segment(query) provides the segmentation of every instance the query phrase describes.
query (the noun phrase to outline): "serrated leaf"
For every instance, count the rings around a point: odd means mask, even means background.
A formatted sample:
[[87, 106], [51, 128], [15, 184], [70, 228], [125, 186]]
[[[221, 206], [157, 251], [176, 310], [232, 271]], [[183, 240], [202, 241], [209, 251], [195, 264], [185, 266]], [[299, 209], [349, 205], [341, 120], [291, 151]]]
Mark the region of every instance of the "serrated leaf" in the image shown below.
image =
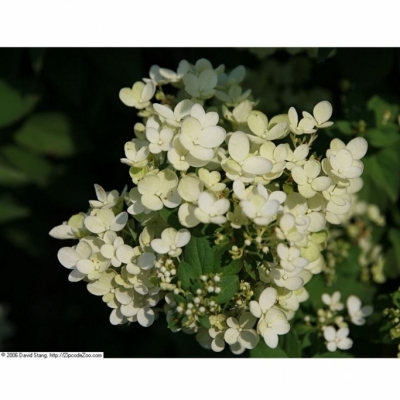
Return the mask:
[[6, 223], [18, 219], [25, 217], [29, 215], [30, 211], [27, 207], [20, 205], [11, 197], [4, 196], [0, 198], [0, 223]]
[[184, 261], [183, 261], [179, 264], [178, 269], [178, 278], [181, 282], [183, 289], [188, 289], [191, 285], [193, 280], [199, 279], [201, 275], [201, 271], [198, 267], [191, 263], [188, 263]]
[[219, 269], [223, 275], [237, 275], [240, 271], [242, 267], [242, 260], [240, 259], [236, 260], [234, 260], [228, 265]]
[[264, 340], [261, 339], [257, 346], [254, 349], [250, 350], [250, 357], [253, 358], [288, 358], [288, 356], [284, 350], [279, 346], [277, 348], [273, 349], [269, 348], [265, 343]]
[[0, 128], [10, 125], [15, 122], [16, 122], [29, 113], [34, 107], [39, 99], [38, 95], [28, 94], [23, 94], [9, 85], [9, 84], [2, 80], [0, 80]]
[[11, 145], [2, 148], [1, 152], [6, 158], [10, 164], [11, 164], [24, 174], [31, 181], [36, 183], [40, 185], [44, 185], [47, 183], [52, 170], [52, 166], [48, 161], [43, 158], [28, 151], [17, 147], [13, 145]]
[[44, 113], [36, 114], [26, 121], [24, 125], [16, 132], [15, 137], [16, 142], [25, 147], [39, 154], [50, 155], [60, 157], [65, 157], [73, 155], [75, 151], [75, 147], [71, 135], [71, 128], [69, 120], [64, 114], [55, 112]]
[[222, 276], [220, 281], [220, 285], [221, 291], [215, 299], [215, 301], [219, 304], [223, 304], [229, 301], [235, 294], [238, 288], [238, 277], [235, 275], [230, 275], [226, 276]]
[[192, 236], [188, 244], [185, 246], [183, 256], [184, 254], [184, 260], [192, 265], [196, 269], [199, 277], [202, 273], [207, 274], [215, 272], [214, 267], [214, 260], [213, 253], [208, 241], [205, 237], [198, 237]]

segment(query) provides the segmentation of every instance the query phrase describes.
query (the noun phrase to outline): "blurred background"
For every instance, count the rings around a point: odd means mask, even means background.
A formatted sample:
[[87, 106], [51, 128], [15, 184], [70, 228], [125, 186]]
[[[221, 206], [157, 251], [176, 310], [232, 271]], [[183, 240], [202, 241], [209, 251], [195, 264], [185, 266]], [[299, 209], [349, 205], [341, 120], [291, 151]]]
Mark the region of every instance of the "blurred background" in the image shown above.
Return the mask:
[[[108, 357], [228, 357], [232, 354], [227, 350], [220, 354], [202, 349], [193, 336], [169, 332], [162, 317], [150, 328], [143, 328], [137, 324], [112, 327], [108, 319], [111, 310], [98, 298], [89, 294], [84, 283], [70, 283], [67, 278], [69, 272], [58, 263], [57, 255], [58, 249], [75, 243], [51, 238], [47, 233], [74, 214], [88, 209], [88, 200], [95, 199], [94, 182], [108, 191], [114, 189], [121, 191], [125, 185], [132, 186], [127, 167], [118, 161], [124, 154], [124, 143], [133, 138], [133, 124], [139, 120], [134, 109], [124, 106], [118, 96], [119, 90], [149, 75], [149, 68], [155, 64], [175, 70], [183, 58], [194, 64], [199, 58], [206, 58], [216, 67], [223, 63], [228, 70], [242, 64], [249, 70], [244, 87], [252, 88], [253, 97], [261, 99], [257, 108], [269, 116], [286, 112], [290, 106], [311, 112], [314, 105], [321, 100], [329, 100], [333, 105], [333, 121], [346, 120], [353, 122], [339, 124], [340, 134], [348, 140], [362, 129], [360, 121], [377, 129], [375, 118], [378, 112], [386, 111], [387, 122], [398, 126], [400, 83], [400, 49], [318, 49], [152, 48], [73, 48], [23, 49], [1, 48], [0, 53], [0, 218], [1, 254], [5, 255], [0, 266], [0, 351], [101, 351]], [[399, 286], [400, 252], [395, 250], [400, 216], [398, 204], [400, 156], [398, 128], [381, 139], [379, 133], [369, 133], [372, 145], [366, 165], [372, 166], [365, 176], [366, 185], [361, 196], [378, 205], [397, 234], [383, 235], [382, 240], [388, 251], [387, 278], [379, 291], [387, 294]]]

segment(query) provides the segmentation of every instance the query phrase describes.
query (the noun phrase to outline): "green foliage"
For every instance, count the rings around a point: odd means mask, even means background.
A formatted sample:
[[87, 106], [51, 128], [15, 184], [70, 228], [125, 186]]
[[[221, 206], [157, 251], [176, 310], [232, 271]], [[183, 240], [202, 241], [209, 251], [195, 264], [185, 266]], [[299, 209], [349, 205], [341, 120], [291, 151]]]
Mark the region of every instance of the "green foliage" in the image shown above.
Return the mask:
[[25, 206], [19, 205], [13, 197], [4, 195], [0, 197], [0, 223], [4, 223], [8, 222], [25, 217], [29, 215], [29, 211]]
[[278, 345], [278, 347], [274, 349], [272, 349], [266, 345], [263, 339], [261, 338], [260, 342], [258, 344], [254, 349], [250, 350], [250, 356], [253, 358], [287, 358], [288, 354]]
[[29, 113], [35, 106], [39, 100], [39, 96], [34, 94], [28, 94], [30, 93], [23, 94], [9, 85], [8, 83], [0, 79], [0, 128], [6, 127], [18, 121]]
[[219, 304], [223, 304], [229, 301], [235, 294], [238, 288], [239, 283], [237, 275], [228, 275], [226, 276], [222, 276], [221, 279], [220, 283], [221, 293], [217, 295], [216, 299], [214, 300]]
[[214, 259], [213, 255], [212, 250], [208, 242], [207, 238], [203, 237], [198, 237], [192, 236], [190, 241], [184, 249], [183, 255], [186, 262], [191, 264], [196, 271], [199, 272], [199, 278], [201, 273], [208, 274], [214, 272]]
[[48, 183], [52, 172], [52, 165], [45, 159], [24, 149], [22, 149], [14, 145], [9, 145], [1, 149], [1, 152], [10, 164], [25, 176], [24, 183], [28, 181], [44, 186]]
[[179, 264], [178, 273], [178, 278], [181, 282], [183, 289], [189, 289], [189, 288], [193, 282], [200, 278], [201, 274], [201, 269], [197, 264], [193, 263], [188, 263], [184, 261], [183, 261]]
[[75, 147], [72, 138], [71, 124], [66, 116], [61, 113], [40, 113], [33, 116], [16, 132], [15, 137], [16, 142], [38, 154], [46, 155], [50, 155], [54, 157], [65, 157], [72, 156], [75, 151]]

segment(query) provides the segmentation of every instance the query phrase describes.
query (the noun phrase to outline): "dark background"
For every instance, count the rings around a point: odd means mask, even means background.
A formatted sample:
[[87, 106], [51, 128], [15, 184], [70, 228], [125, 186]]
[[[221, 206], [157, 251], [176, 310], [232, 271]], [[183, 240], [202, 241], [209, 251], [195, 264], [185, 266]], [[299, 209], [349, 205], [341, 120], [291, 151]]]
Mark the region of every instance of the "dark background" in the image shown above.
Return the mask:
[[[151, 328], [142, 328], [139, 324], [112, 326], [108, 320], [111, 310], [97, 297], [89, 294], [84, 283], [70, 283], [67, 278], [69, 272], [59, 264], [56, 254], [60, 247], [71, 246], [75, 242], [61, 241], [49, 237], [48, 232], [74, 214], [88, 209], [88, 200], [95, 198], [93, 183], [99, 184], [107, 190], [121, 190], [127, 184], [132, 187], [127, 167], [118, 161], [124, 156], [123, 145], [134, 136], [132, 128], [137, 119], [136, 110], [122, 105], [118, 96], [119, 90], [145, 77], [153, 63], [176, 71], [179, 61], [185, 59], [194, 64], [198, 58], [208, 58], [215, 67], [223, 63], [229, 69], [241, 64], [250, 69], [260, 67], [262, 60], [245, 49], [156, 49], [118, 49], [86, 48], [16, 49], [2, 48], [0, 52], [0, 78], [23, 93], [35, 93], [41, 97], [32, 113], [56, 111], [61, 112], [68, 117], [74, 150], [68, 157], [49, 152], [43, 156], [52, 169], [45, 183], [32, 182], [21, 185], [0, 185], [0, 194], [9, 193], [28, 210], [27, 216], [0, 223], [1, 256], [0, 303], [9, 307], [8, 320], [13, 325], [13, 333], [3, 342], [3, 351], [103, 351], [106, 357], [230, 357], [229, 349], [220, 354], [204, 350], [197, 344], [194, 337], [169, 331], [162, 315]], [[329, 60], [322, 56], [310, 60], [304, 53], [295, 56], [312, 64], [312, 75], [301, 81], [302, 88], [320, 87], [330, 91], [336, 118], [343, 117], [341, 84], [344, 78], [351, 80], [354, 102], [361, 102], [376, 92], [398, 100], [399, 86], [399, 51], [395, 49], [338, 49], [337, 55]], [[0, 148], [15, 143], [14, 135], [29, 115], [0, 131]], [[292, 56], [282, 50], [271, 56], [282, 62]], [[279, 112], [286, 112], [286, 103]], [[296, 80], [293, 86], [296, 91]]]

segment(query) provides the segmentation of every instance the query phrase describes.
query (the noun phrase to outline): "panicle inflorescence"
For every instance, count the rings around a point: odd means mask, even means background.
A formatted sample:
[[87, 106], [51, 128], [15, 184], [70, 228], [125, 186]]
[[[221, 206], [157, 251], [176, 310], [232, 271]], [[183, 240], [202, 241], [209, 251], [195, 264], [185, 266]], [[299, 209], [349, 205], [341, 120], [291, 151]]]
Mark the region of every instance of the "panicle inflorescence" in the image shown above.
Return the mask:
[[[133, 188], [120, 194], [115, 190], [108, 192], [95, 184], [97, 200], [90, 200], [88, 212], [78, 214], [49, 233], [55, 238], [79, 240], [76, 245], [59, 249], [58, 260], [70, 271], [69, 281], [87, 281], [90, 293], [101, 297], [112, 310], [110, 320], [112, 324], [135, 322], [147, 327], [151, 325], [160, 312], [165, 312], [170, 330], [195, 333], [201, 345], [220, 352], [227, 343], [235, 354], [254, 348], [261, 337], [270, 348], [278, 346], [278, 337], [290, 331], [290, 321], [301, 303], [308, 299], [306, 283], [326, 267], [322, 252], [328, 247], [328, 226], [339, 226], [354, 205], [354, 194], [362, 188], [363, 157], [368, 147], [365, 138], [357, 137], [346, 143], [334, 138], [325, 154], [316, 154], [311, 148], [320, 130], [331, 126], [332, 106], [328, 101], [317, 102], [312, 113], [303, 111], [300, 118], [294, 107], [270, 118], [258, 109], [250, 90], [241, 87], [246, 71], [242, 65], [228, 72], [222, 64], [215, 68], [208, 60], [200, 59], [194, 65], [183, 59], [175, 71], [157, 66], [151, 67], [149, 77], [120, 90], [120, 99], [127, 106], [137, 109], [142, 120], [134, 126], [135, 137], [125, 144], [122, 163], [128, 166]], [[324, 334], [329, 350], [349, 347], [346, 326], [337, 318], [338, 303], [330, 302], [330, 309], [318, 312], [318, 325], [325, 326]], [[351, 302], [354, 321], [362, 322], [367, 313]], [[373, 219], [381, 221], [376, 211], [370, 210]], [[335, 261], [332, 257], [326, 263], [331, 268]]]

